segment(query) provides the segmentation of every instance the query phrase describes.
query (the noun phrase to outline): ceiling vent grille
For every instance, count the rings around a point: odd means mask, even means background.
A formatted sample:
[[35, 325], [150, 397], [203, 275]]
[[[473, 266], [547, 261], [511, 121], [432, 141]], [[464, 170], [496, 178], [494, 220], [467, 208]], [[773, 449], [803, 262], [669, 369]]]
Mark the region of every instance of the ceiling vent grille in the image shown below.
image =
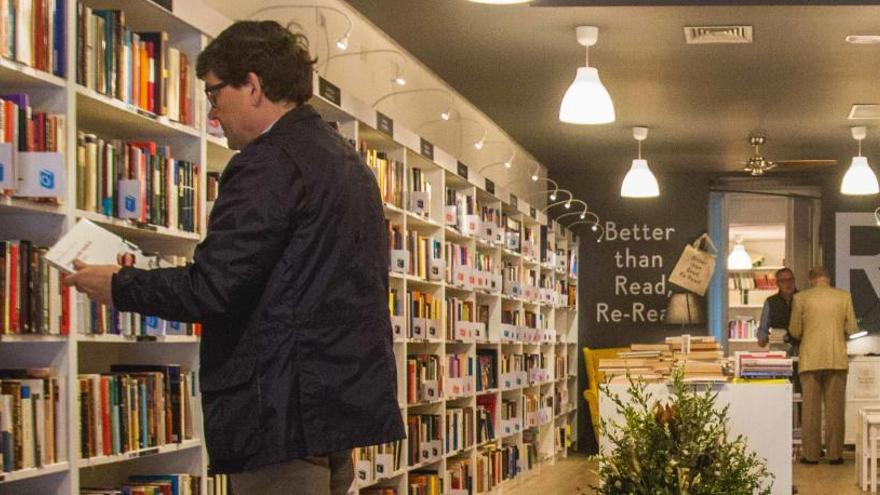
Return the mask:
[[752, 43], [753, 39], [753, 30], [752, 26], [692, 26], [683, 28], [687, 44], [718, 44], [741, 43]]
[[873, 120], [880, 119], [880, 104], [854, 104], [851, 108], [848, 119], [853, 120]]

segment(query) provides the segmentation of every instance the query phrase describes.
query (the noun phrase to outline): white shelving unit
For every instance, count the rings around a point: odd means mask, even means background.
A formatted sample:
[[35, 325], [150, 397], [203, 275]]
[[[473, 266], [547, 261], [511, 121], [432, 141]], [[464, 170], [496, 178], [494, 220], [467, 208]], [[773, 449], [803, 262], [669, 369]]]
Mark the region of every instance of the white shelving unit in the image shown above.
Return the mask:
[[[196, 88], [197, 127], [186, 126], [120, 102], [76, 83], [76, 0], [64, 0], [67, 14], [67, 77], [61, 78], [0, 58], [0, 91], [29, 93], [33, 108], [67, 116], [65, 160], [68, 180], [64, 203], [56, 205], [0, 196], [0, 230], [4, 239], [27, 239], [38, 245], [49, 246], [80, 218], [89, 218], [149, 251], [189, 256], [204, 234], [207, 212], [205, 196], [207, 171], [221, 171], [233, 153], [223, 140], [206, 134], [204, 94]], [[577, 309], [478, 290], [465, 291], [445, 282], [431, 282], [392, 272], [389, 284], [404, 294], [412, 288], [430, 292], [441, 300], [448, 294], [491, 306], [487, 342], [423, 341], [397, 339], [394, 344], [402, 418], [417, 410], [442, 415], [451, 405], [476, 408], [477, 395], [491, 395], [496, 402], [495, 438], [409, 467], [405, 451], [401, 468], [384, 479], [371, 481], [370, 486], [396, 486], [400, 495], [408, 493], [409, 473], [422, 468], [435, 470], [443, 477], [449, 459], [467, 459], [473, 468], [480, 451], [510, 444], [520, 445], [521, 457], [525, 458], [524, 430], [531, 429], [540, 461], [567, 454], [567, 443], [559, 439], [558, 428], [574, 428], [578, 393], [576, 379], [579, 350], [577, 346]], [[0, 362], [3, 368], [50, 367], [64, 384], [64, 414], [60, 420], [67, 443], [63, 461], [42, 468], [0, 473], [0, 494], [77, 495], [81, 486], [118, 486], [131, 474], [186, 472], [207, 477], [207, 456], [203, 445], [198, 397], [194, 397], [195, 439], [121, 455], [85, 459], [81, 457], [77, 375], [108, 372], [111, 364], [177, 364], [188, 370], [198, 371], [198, 338], [186, 336], [143, 338], [112, 335], [82, 335], [81, 329], [71, 328], [71, 335], [0, 335]], [[171, 146], [175, 157], [199, 163], [200, 207], [198, 234], [156, 226], [139, 225], [76, 208], [76, 135], [80, 129], [119, 139], [148, 139]], [[537, 230], [549, 223], [543, 213], [459, 163], [454, 156], [432, 145], [397, 123], [389, 134], [378, 130], [376, 112], [368, 105], [316, 76], [314, 105], [326, 120], [339, 122], [341, 134], [387, 152], [410, 168], [419, 167], [430, 176], [436, 197], [432, 199], [431, 218], [424, 218], [400, 208], [386, 206], [385, 215], [405, 227], [466, 245], [471, 249], [489, 254], [498, 264], [502, 259], [575, 283], [568, 271], [459, 233], [443, 224], [443, 190], [448, 183], [504, 210], [508, 215]], [[472, 393], [416, 405], [406, 405], [406, 355], [427, 350], [442, 357], [453, 350], [475, 356], [478, 349], [492, 350], [498, 357], [505, 352], [545, 354], [550, 377], [538, 383]], [[128, 24], [138, 31], [168, 30], [172, 45], [186, 53], [193, 64], [199, 51], [207, 44], [208, 37], [173, 14], [146, 0], [84, 0], [89, 7], [122, 9]], [[518, 398], [531, 393], [542, 399], [557, 395], [556, 390], [564, 390], [568, 401], [558, 407], [538, 425], [502, 434], [500, 411], [502, 398]], [[501, 309], [539, 312], [556, 334], [552, 341], [536, 343], [500, 341]], [[577, 250], [577, 238], [551, 221], [548, 227], [558, 249]], [[564, 357], [567, 370], [555, 370], [556, 354]], [[77, 322], [75, 305], [70, 322]], [[206, 483], [202, 484], [202, 495], [207, 495]]]

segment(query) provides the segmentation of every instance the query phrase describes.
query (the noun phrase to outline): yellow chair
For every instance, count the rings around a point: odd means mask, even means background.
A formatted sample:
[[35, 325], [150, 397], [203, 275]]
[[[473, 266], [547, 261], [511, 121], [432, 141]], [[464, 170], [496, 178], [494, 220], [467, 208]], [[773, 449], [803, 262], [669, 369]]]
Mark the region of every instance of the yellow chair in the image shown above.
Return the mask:
[[591, 349], [585, 346], [583, 349], [584, 361], [588, 383], [588, 387], [583, 393], [585, 399], [588, 404], [594, 435], [598, 445], [600, 433], [599, 393], [599, 385], [604, 382], [605, 377], [603, 373], [599, 371], [599, 360], [605, 358], [616, 358], [619, 352], [628, 350], [627, 347], [610, 348], [600, 349]]

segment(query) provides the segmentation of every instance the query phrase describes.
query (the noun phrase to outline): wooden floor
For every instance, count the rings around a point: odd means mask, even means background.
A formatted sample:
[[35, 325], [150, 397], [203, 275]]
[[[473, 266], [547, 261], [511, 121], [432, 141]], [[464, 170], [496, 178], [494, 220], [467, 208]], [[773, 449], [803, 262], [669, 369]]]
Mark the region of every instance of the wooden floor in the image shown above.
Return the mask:
[[[552, 464], [541, 465], [535, 470], [524, 475], [518, 480], [502, 488], [499, 492], [505, 495], [551, 495], [588, 494], [595, 493], [589, 487], [598, 483], [594, 472], [596, 465], [586, 456], [574, 454], [565, 459], [561, 459]], [[855, 478], [855, 469], [851, 456], [843, 465], [834, 466], [824, 463], [814, 466], [795, 463], [793, 472], [795, 484], [799, 495], [852, 495], [866, 493], [860, 491]]]

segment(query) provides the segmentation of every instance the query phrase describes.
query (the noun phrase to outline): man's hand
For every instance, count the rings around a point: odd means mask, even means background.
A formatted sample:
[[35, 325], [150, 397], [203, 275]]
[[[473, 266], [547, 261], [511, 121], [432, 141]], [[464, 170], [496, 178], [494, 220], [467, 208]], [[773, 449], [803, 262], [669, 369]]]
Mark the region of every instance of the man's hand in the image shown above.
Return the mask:
[[112, 276], [120, 270], [120, 266], [116, 265], [89, 265], [76, 259], [74, 266], [76, 273], [66, 276], [64, 282], [65, 286], [74, 286], [78, 291], [86, 294], [91, 300], [108, 306], [112, 304]]

